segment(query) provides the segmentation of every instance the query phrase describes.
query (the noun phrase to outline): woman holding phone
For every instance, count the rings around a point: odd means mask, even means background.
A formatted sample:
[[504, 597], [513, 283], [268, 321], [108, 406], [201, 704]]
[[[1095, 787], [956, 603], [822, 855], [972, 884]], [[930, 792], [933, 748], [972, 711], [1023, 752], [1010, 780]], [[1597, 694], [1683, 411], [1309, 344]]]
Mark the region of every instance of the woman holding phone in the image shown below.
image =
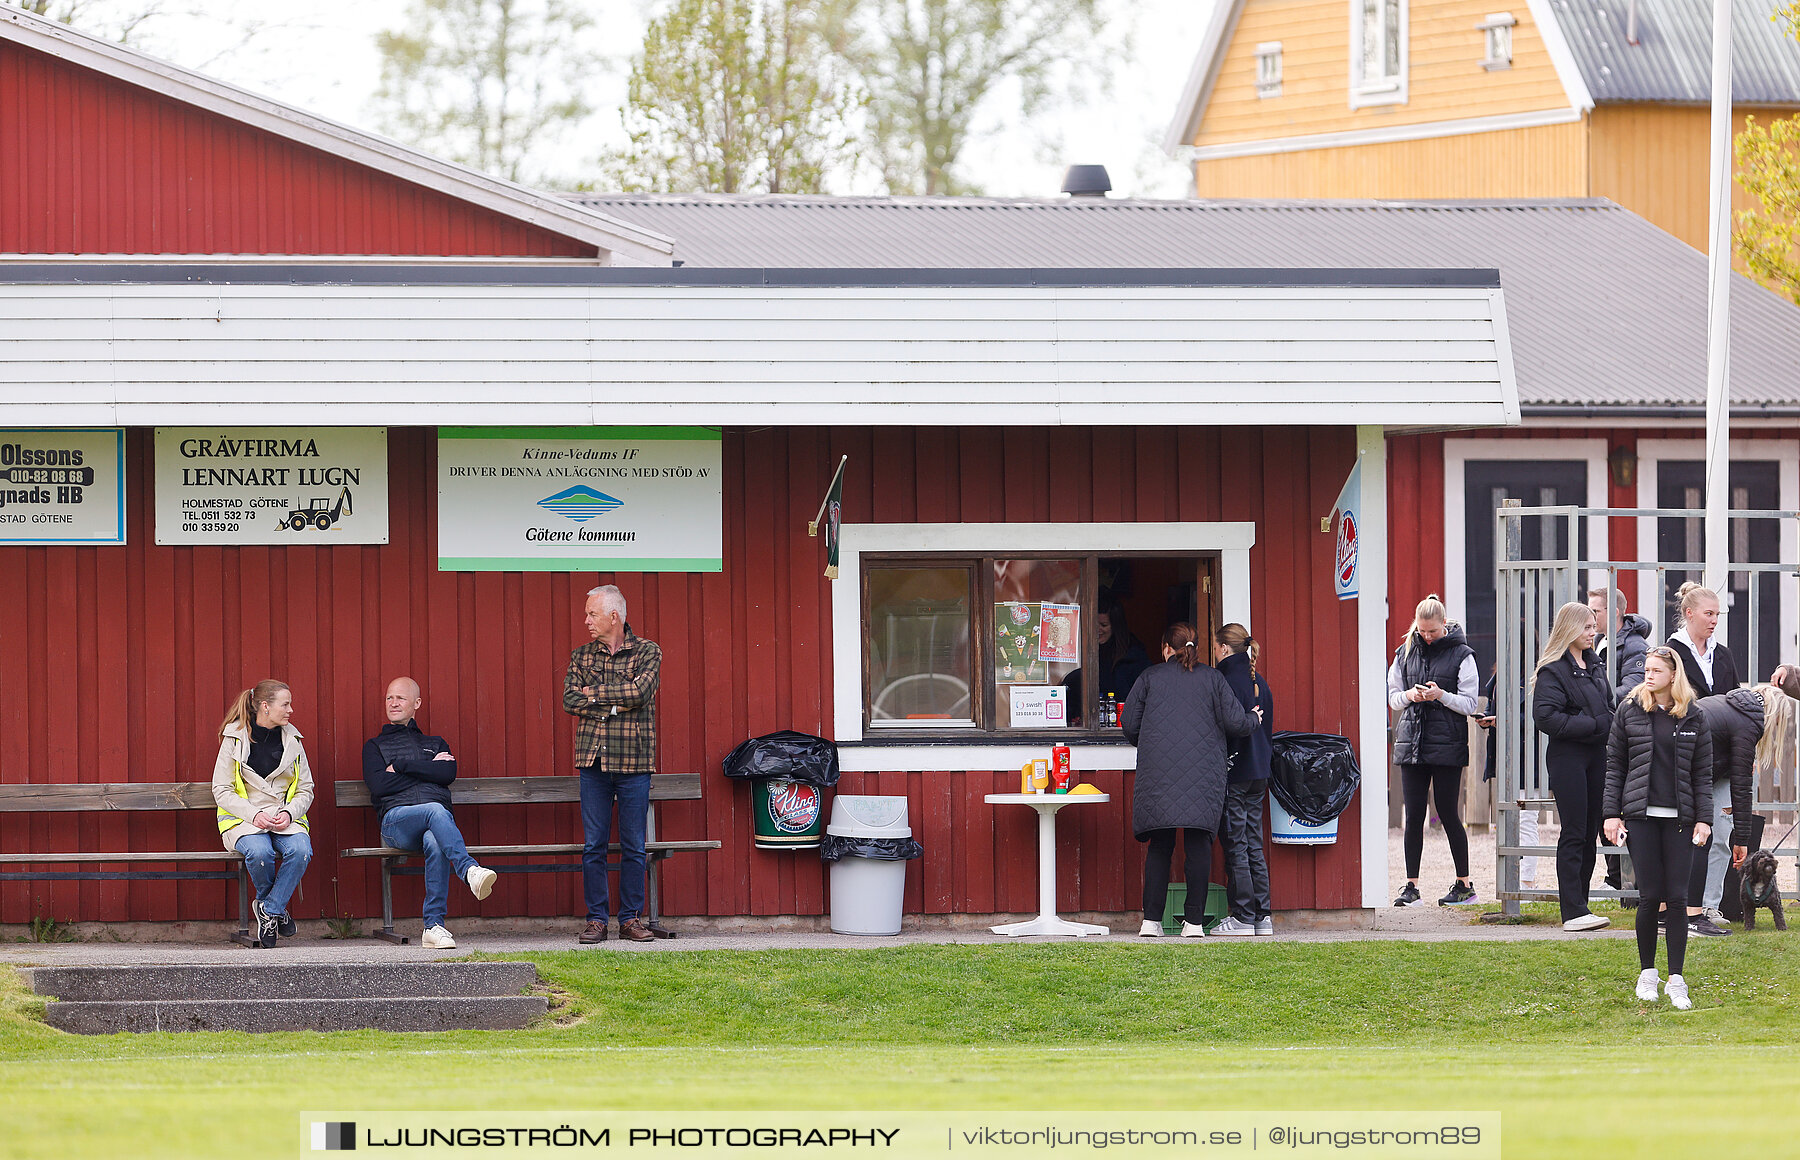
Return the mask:
[[1556, 859], [1560, 912], [1565, 931], [1578, 932], [1605, 928], [1610, 920], [1591, 912], [1588, 895], [1597, 859], [1596, 842], [1601, 829], [1606, 747], [1613, 722], [1614, 692], [1594, 648], [1597, 626], [1594, 612], [1586, 603], [1568, 602], [1559, 609], [1533, 677], [1532, 716], [1539, 730], [1549, 738], [1545, 755], [1549, 786], [1557, 804], [1561, 827]]
[[1455, 866], [1456, 880], [1439, 905], [1467, 905], [1477, 901], [1470, 874], [1467, 837], [1459, 815], [1460, 779], [1470, 757], [1466, 718], [1476, 715], [1480, 682], [1475, 656], [1460, 625], [1449, 622], [1443, 602], [1433, 593], [1415, 607], [1415, 622], [1399, 646], [1387, 677], [1389, 706], [1401, 714], [1394, 731], [1393, 760], [1401, 769], [1405, 809], [1404, 847], [1407, 881], [1393, 905], [1405, 908], [1424, 904], [1418, 888], [1428, 796], [1434, 797]]
[[[1608, 839], [1627, 846], [1637, 877], [1640, 900], [1635, 916], [1640, 969], [1635, 992], [1640, 1001], [1655, 1002], [1661, 981], [1656, 970], [1657, 917], [1662, 906], [1674, 917], [1686, 905], [1689, 871], [1697, 849], [1710, 841], [1710, 825], [1702, 818], [1711, 817], [1712, 735], [1683, 672], [1682, 660], [1670, 646], [1658, 646], [1647, 653], [1644, 679], [1617, 710], [1607, 744], [1603, 811]], [[1689, 930], [1681, 920], [1667, 923], [1668, 978], [1665, 990], [1673, 1006], [1681, 1011], [1692, 1007], [1683, 970]]]

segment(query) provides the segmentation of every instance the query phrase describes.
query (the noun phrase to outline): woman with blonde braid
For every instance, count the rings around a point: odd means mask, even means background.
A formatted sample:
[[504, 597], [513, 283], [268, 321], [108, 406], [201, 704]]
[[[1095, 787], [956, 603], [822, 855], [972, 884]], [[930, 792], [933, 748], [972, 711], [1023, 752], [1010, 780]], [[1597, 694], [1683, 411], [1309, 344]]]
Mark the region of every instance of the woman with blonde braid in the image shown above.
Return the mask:
[[219, 731], [221, 743], [211, 783], [219, 828], [225, 848], [242, 854], [256, 893], [253, 906], [258, 944], [272, 949], [280, 936], [290, 937], [297, 931], [288, 907], [312, 854], [306, 815], [314, 798], [314, 785], [298, 730], [288, 722], [294, 709], [290, 688], [281, 682], [266, 678], [236, 697]]
[[1221, 832], [1230, 914], [1214, 928], [1214, 935], [1229, 936], [1273, 935], [1269, 874], [1263, 843], [1263, 812], [1271, 769], [1274, 706], [1270, 688], [1257, 669], [1261, 647], [1242, 624], [1232, 623], [1219, 627], [1215, 634], [1214, 663], [1242, 705], [1259, 716], [1258, 728], [1247, 737], [1231, 739], [1228, 744], [1228, 778]]

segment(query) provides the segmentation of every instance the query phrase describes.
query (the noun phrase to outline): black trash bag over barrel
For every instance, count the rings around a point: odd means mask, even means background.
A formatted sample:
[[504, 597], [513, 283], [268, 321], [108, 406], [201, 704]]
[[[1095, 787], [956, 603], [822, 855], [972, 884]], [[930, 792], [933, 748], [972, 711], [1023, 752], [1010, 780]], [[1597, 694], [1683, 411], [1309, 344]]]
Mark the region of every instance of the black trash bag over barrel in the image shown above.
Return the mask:
[[1282, 808], [1297, 821], [1307, 826], [1321, 826], [1337, 817], [1348, 805], [1360, 782], [1360, 771], [1351, 742], [1342, 736], [1281, 730], [1273, 735], [1270, 789]]
[[725, 777], [750, 780], [786, 779], [820, 787], [832, 787], [838, 781], [840, 771], [836, 744], [830, 740], [792, 730], [784, 730], [741, 742], [722, 762]]
[[923, 851], [920, 843], [911, 837], [886, 838], [840, 836], [827, 833], [821, 838], [820, 859], [826, 862], [836, 862], [845, 855], [881, 861], [903, 861], [921, 858]]

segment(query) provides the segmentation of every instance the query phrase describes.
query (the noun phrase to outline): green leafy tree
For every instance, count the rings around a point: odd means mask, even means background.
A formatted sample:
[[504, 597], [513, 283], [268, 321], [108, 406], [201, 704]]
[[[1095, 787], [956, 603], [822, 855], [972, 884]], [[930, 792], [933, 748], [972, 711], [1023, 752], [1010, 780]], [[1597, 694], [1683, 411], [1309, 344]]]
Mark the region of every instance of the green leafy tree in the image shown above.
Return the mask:
[[829, 175], [853, 171], [858, 155], [853, 119], [861, 103], [855, 85], [823, 36], [822, 6], [813, 0], [677, 0], [647, 28], [642, 50], [633, 61], [622, 118], [630, 144], [608, 167], [613, 180], [623, 189], [664, 192], [823, 192]]
[[854, 0], [837, 20], [834, 42], [868, 87], [870, 134], [883, 179], [892, 194], [955, 194], [979, 192], [958, 170], [958, 163], [976, 133], [977, 116], [1003, 97], [1016, 98], [1019, 113], [1028, 118], [1048, 108], [1052, 98], [1078, 92], [1085, 77], [1101, 77], [1118, 49], [1107, 41], [1102, 0]]
[[[1736, 212], [1733, 234], [1734, 248], [1751, 273], [1767, 285], [1800, 303], [1800, 115], [1761, 124], [1751, 115], [1734, 142], [1739, 184], [1758, 201], [1757, 208]], [[1785, 22], [1791, 34], [1800, 40], [1800, 0], [1796, 0], [1775, 14], [1775, 19]]]
[[603, 60], [588, 44], [593, 22], [579, 5], [560, 0], [411, 0], [405, 29], [383, 31], [376, 36], [382, 64], [373, 110], [381, 130], [413, 146], [511, 180], [555, 181], [555, 161], [564, 137], [592, 112], [586, 87]]

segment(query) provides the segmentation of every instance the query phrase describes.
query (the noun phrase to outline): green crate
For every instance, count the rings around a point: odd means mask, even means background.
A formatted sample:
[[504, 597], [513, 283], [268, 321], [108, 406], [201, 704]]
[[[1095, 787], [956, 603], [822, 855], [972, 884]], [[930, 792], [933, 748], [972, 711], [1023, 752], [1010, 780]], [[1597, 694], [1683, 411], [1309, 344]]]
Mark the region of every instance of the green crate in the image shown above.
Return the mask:
[[[1186, 903], [1187, 883], [1170, 883], [1163, 922], [1165, 933], [1179, 934]], [[1225, 887], [1219, 883], [1210, 883], [1205, 907], [1203, 912], [1205, 929], [1209, 932], [1229, 914], [1229, 904]]]

